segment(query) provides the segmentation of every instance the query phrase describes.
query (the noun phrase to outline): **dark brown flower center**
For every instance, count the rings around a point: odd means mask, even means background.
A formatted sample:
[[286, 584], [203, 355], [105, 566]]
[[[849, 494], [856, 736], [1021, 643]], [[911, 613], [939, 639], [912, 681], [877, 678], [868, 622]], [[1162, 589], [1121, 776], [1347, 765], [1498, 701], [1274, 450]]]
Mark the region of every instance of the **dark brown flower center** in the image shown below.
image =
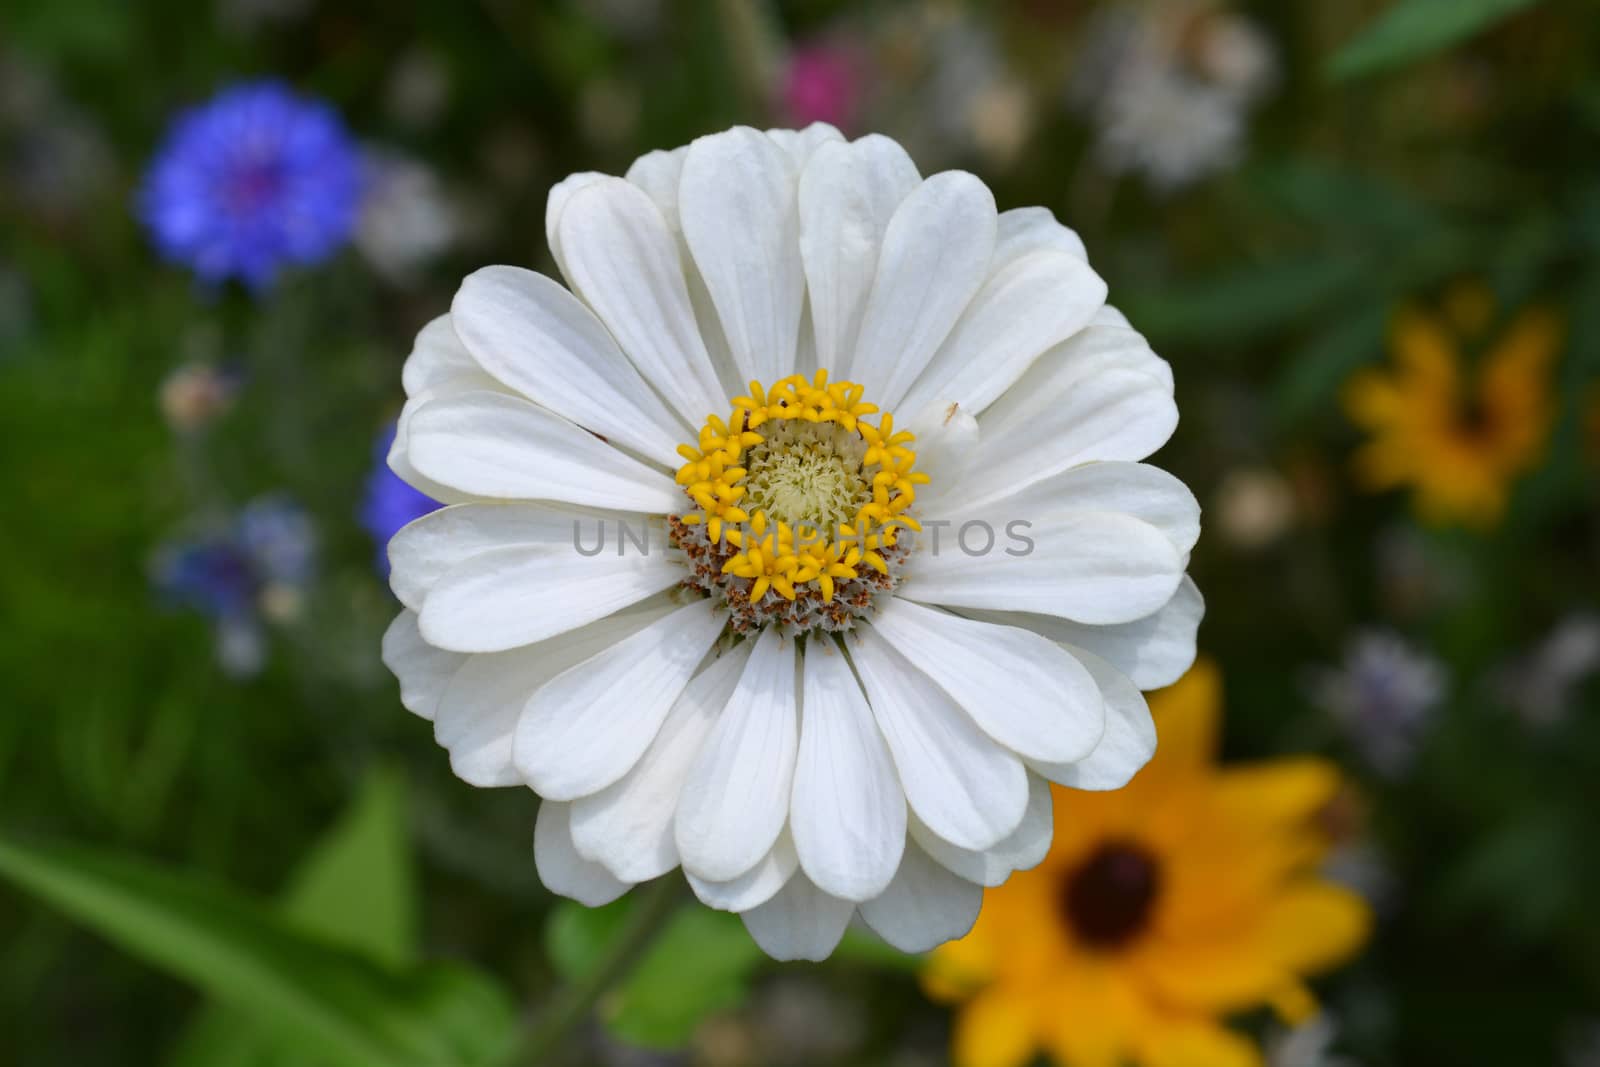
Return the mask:
[[1154, 857], [1141, 846], [1126, 842], [1109, 842], [1098, 849], [1070, 875], [1064, 887], [1061, 903], [1072, 932], [1079, 941], [1093, 948], [1110, 949], [1121, 947], [1141, 933], [1147, 925], [1160, 887], [1160, 870]]
[[1495, 413], [1480, 395], [1473, 394], [1465, 398], [1457, 415], [1456, 424], [1457, 431], [1464, 437], [1473, 440], [1480, 440], [1491, 437], [1497, 428], [1497, 419]]

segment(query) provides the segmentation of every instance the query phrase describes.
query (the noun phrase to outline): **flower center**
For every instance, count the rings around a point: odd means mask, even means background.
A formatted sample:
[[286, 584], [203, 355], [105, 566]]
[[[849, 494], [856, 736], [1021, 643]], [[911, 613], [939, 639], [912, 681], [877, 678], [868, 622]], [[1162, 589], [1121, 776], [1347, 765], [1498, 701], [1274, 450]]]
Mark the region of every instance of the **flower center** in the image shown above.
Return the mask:
[[1125, 842], [1111, 842], [1103, 845], [1069, 876], [1060, 902], [1071, 929], [1078, 940], [1091, 948], [1109, 950], [1123, 947], [1147, 927], [1160, 887], [1160, 869], [1154, 857], [1142, 846]]
[[826, 370], [809, 379], [797, 374], [766, 387], [751, 381], [749, 395], [732, 399], [729, 419], [710, 415], [695, 444], [679, 446], [685, 462], [676, 475], [694, 509], [668, 518], [674, 544], [688, 556], [691, 574], [687, 584], [727, 603], [735, 632], [745, 633], [775, 622], [795, 632], [847, 629], [870, 612], [878, 596], [894, 589], [907, 548], [896, 540], [899, 528], [921, 529], [909, 511], [927, 475], [915, 470], [914, 434], [894, 430], [894, 419], [863, 400], [864, 387], [850, 382], [828, 383]]
[[1493, 438], [1498, 427], [1495, 414], [1481, 396], [1475, 393], [1465, 398], [1457, 414], [1456, 421], [1456, 429], [1462, 438], [1472, 442], [1486, 442]]
[[223, 198], [227, 209], [237, 215], [246, 215], [259, 211], [261, 207], [278, 194], [282, 181], [281, 169], [272, 161], [255, 161], [242, 165], [225, 179], [223, 186]]
[[765, 512], [770, 519], [829, 531], [850, 524], [872, 497], [870, 481], [864, 476], [862, 460], [867, 445], [858, 432], [846, 430], [834, 423], [785, 423], [779, 424], [761, 443], [750, 448], [743, 462], [746, 468], [744, 508], [749, 513]]

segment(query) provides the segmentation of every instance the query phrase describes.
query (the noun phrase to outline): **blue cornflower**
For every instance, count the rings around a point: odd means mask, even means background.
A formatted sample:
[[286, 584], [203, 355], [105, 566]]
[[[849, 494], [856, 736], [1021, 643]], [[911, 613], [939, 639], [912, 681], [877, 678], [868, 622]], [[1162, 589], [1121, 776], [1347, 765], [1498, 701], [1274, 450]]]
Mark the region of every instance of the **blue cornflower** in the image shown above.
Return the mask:
[[152, 569], [152, 583], [165, 602], [204, 615], [214, 626], [219, 660], [227, 672], [238, 677], [258, 673], [265, 661], [265, 621], [281, 621], [292, 616], [315, 571], [316, 537], [310, 518], [297, 505], [281, 496], [269, 496], [250, 503], [228, 522], [167, 543], [158, 550]]
[[360, 513], [361, 524], [377, 542], [377, 570], [386, 577], [390, 571], [386, 545], [396, 532], [412, 521], [441, 507], [440, 503], [405, 482], [389, 468], [386, 458], [394, 440], [396, 429], [392, 425], [380, 438], [375, 451], [376, 462], [368, 477]]
[[139, 195], [138, 212], [164, 257], [187, 266], [208, 284], [238, 278], [253, 288], [266, 287], [283, 266], [315, 263], [330, 256], [349, 239], [357, 219], [361, 187], [360, 153], [336, 113], [324, 104], [298, 96], [282, 84], [268, 81], [237, 85], [177, 117], [147, 174]]

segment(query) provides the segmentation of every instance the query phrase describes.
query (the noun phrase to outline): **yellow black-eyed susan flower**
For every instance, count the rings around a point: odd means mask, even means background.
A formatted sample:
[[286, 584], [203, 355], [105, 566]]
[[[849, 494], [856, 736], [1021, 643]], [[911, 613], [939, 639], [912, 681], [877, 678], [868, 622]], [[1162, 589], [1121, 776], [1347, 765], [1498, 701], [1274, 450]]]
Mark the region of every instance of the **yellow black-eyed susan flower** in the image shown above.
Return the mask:
[[[1546, 308], [1529, 308], [1512, 317], [1498, 333], [1490, 333], [1493, 299], [1478, 287], [1459, 287], [1446, 298], [1441, 315], [1410, 307], [1397, 314], [1391, 336], [1392, 368], [1361, 373], [1348, 384], [1343, 402], [1350, 418], [1371, 435], [1356, 457], [1356, 478], [1373, 491], [1411, 486], [1417, 511], [1424, 521], [1437, 524], [1456, 522], [1482, 527], [1495, 524], [1503, 514], [1512, 483], [1540, 460], [1554, 418], [1549, 373], [1563, 334], [1559, 319]], [[1475, 366], [1469, 364], [1467, 350], [1486, 337]]]
[[1304, 979], [1345, 959], [1365, 941], [1371, 920], [1364, 901], [1316, 873], [1329, 843], [1319, 819], [1340, 786], [1337, 770], [1319, 759], [1297, 758], [1229, 767], [1215, 765], [1221, 685], [1215, 668], [1203, 661], [1175, 685], [1151, 698], [1161, 745], [1155, 758], [1125, 790], [1105, 793], [1055, 792], [1055, 843], [1043, 864], [992, 890], [972, 934], [935, 951], [924, 970], [924, 986], [937, 999], [959, 1002], [953, 1049], [957, 1067], [1020, 1067], [1041, 1051], [1067, 1067], [1252, 1067], [1261, 1061], [1254, 1043], [1222, 1022], [1229, 1014], [1269, 1004], [1288, 1018], [1304, 1018], [1314, 1005]]

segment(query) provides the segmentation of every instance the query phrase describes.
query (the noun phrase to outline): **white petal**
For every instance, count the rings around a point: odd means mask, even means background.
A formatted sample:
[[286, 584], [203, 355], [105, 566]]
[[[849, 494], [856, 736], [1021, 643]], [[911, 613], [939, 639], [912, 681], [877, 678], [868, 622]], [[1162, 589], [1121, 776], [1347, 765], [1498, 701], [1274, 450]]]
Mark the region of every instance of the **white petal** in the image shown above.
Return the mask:
[[676, 816], [675, 835], [685, 869], [711, 881], [728, 881], [750, 870], [766, 855], [786, 823], [798, 741], [795, 645], [770, 627], [759, 636], [737, 687], [689, 773]]
[[658, 599], [530, 646], [499, 653], [470, 656], [453, 675], [440, 695], [435, 723], [435, 740], [450, 753], [451, 769], [466, 782], [483, 788], [525, 784], [513, 761], [516, 725], [530, 696], [549, 679], [589, 657], [624, 640], [666, 613], [667, 609]]
[[432, 720], [435, 716], [440, 694], [451, 677], [466, 659], [463, 655], [434, 648], [423, 640], [418, 629], [416, 612], [402, 609], [383, 635], [381, 650], [382, 660], [399, 681], [402, 706], [425, 719]]
[[1130, 623], [1108, 626], [1085, 625], [1054, 616], [1005, 612], [976, 612], [977, 616], [991, 621], [1032, 628], [1053, 640], [1087, 649], [1102, 657], [1146, 691], [1175, 683], [1195, 661], [1197, 630], [1204, 613], [1204, 601], [1195, 583], [1186, 576], [1180, 583], [1171, 600], [1156, 613]]
[[449, 314], [443, 314], [430, 321], [419, 331], [411, 351], [402, 368], [402, 384], [407, 397], [414, 397], [459, 378], [484, 373], [458, 337]]
[[836, 380], [847, 379], [866, 301], [873, 282], [884, 233], [896, 208], [921, 180], [916, 168], [904, 150], [891, 139], [873, 134], [850, 144], [828, 143], [818, 149], [802, 173], [799, 184], [800, 250], [805, 269], [809, 303], [816, 339], [817, 365], [830, 371]]
[[790, 834], [786, 830], [778, 838], [771, 850], [749, 871], [728, 881], [716, 882], [701, 878], [691, 871], [685, 872], [688, 883], [702, 903], [717, 910], [736, 912], [744, 912], [759, 906], [772, 898], [796, 872], [798, 859]]
[[664, 514], [679, 507], [684, 498], [667, 475], [630, 457], [586, 431], [529, 401], [501, 393], [467, 392], [429, 401], [411, 418], [409, 460], [423, 476], [468, 493], [498, 499], [548, 500], [620, 510]]
[[1052, 614], [1096, 625], [1131, 622], [1156, 612], [1171, 598], [1183, 574], [1184, 559], [1162, 531], [1131, 516], [1111, 513], [1072, 513], [1041, 518], [1006, 530], [1007, 547], [981, 550], [988, 538], [983, 530], [972, 533], [963, 549], [962, 530], [945, 531], [939, 546], [922, 539], [898, 595], [918, 602], [968, 608]]
[[802, 874], [795, 874], [777, 895], [759, 907], [744, 913], [742, 919], [753, 940], [773, 959], [782, 961], [795, 960], [821, 961], [827, 958], [838, 944], [855, 910], [851, 903], [828, 895], [816, 887]]
[[480, 554], [452, 569], [432, 587], [419, 617], [422, 637], [437, 647], [462, 652], [496, 652], [537, 642], [603, 617], [676, 584], [685, 574], [681, 565], [669, 558], [658, 538], [656, 552], [582, 557], [570, 545], [503, 548]]
[[1025, 424], [1039, 417], [1074, 383], [1112, 369], [1134, 371], [1157, 379], [1168, 394], [1173, 393], [1173, 375], [1169, 364], [1154, 353], [1145, 338], [1129, 327], [1101, 323], [1090, 325], [1065, 342], [1050, 349], [1036, 361], [1016, 386], [986, 412], [985, 425], [996, 428], [1013, 423]]
[[650, 522], [644, 517], [533, 503], [495, 501], [454, 505], [425, 514], [404, 527], [390, 541], [388, 552], [391, 565], [390, 584], [399, 601], [418, 612], [429, 589], [452, 568], [484, 552], [506, 547], [541, 545], [561, 548], [580, 543], [587, 548], [594, 540], [609, 545], [616, 541], [600, 539], [620, 536], [618, 523], [625, 523], [628, 529], [643, 530]]
[[798, 248], [797, 179], [794, 160], [770, 138], [749, 127], [740, 127], [698, 139], [691, 145], [684, 163], [679, 192], [679, 209], [684, 238], [713, 302], [741, 377], [769, 383], [793, 371], [805, 281]]
[[916, 468], [930, 476], [930, 483], [917, 491], [917, 514], [934, 515], [939, 507], [935, 503], [958, 491], [971, 467], [980, 436], [979, 423], [959, 402], [945, 400], [928, 405], [903, 428], [915, 434]]
[[874, 283], [865, 308], [855, 353], [849, 363], [851, 379], [864, 384], [868, 395], [883, 409], [894, 409], [941, 345], [985, 279], [997, 234], [993, 195], [981, 181], [966, 172], [945, 172], [927, 179], [904, 199], [887, 226]]
[[983, 888], [955, 874], [936, 862], [914, 843], [907, 847], [900, 869], [886, 891], [878, 897], [859, 906], [862, 917], [874, 931], [892, 946], [906, 953], [925, 953], [940, 944], [965, 935], [976, 921], [982, 902]]
[[451, 309], [456, 331], [487, 372], [527, 397], [588, 430], [672, 468], [678, 465], [676, 445], [686, 438], [687, 426], [672, 415], [618, 348], [603, 325], [585, 305], [555, 281], [535, 272], [507, 266], [490, 266], [469, 274], [458, 290]]
[[475, 497], [423, 477], [415, 468], [409, 458], [410, 421], [425, 403], [440, 397], [471, 391], [504, 391], [504, 387], [487, 373], [467, 352], [455, 333], [450, 317], [446, 314], [430, 322], [418, 335], [415, 347], [401, 374], [408, 398], [397, 419], [396, 430], [386, 461], [391, 470], [404, 481], [433, 499], [447, 504], [464, 502]]
[[1032, 761], [1030, 767], [1060, 785], [1086, 790], [1110, 790], [1122, 788], [1153, 756], [1157, 743], [1156, 728], [1144, 698], [1132, 681], [1104, 660], [1082, 649], [1071, 649], [1072, 654], [1080, 659], [1093, 675], [1103, 694], [1107, 713], [1106, 730], [1101, 742], [1091, 754], [1077, 762], [1056, 764]]
[[[433, 399], [436, 394], [426, 393], [420, 398], [406, 401], [397, 422], [396, 433], [385, 461], [390, 470], [404, 482], [434, 500], [444, 504], [464, 503], [479, 499], [475, 496], [438, 483], [421, 475], [409, 461], [409, 418], [425, 403]], [[490, 388], [494, 383], [485, 373], [475, 388]]]
[[904, 657], [954, 699], [990, 737], [1026, 758], [1058, 762], [1079, 759], [1094, 750], [1104, 730], [1104, 704], [1091, 673], [1064, 649], [1032, 631], [973, 620], [925, 607], [897, 597], [882, 607], [871, 624]]
[[725, 335], [710, 294], [683, 238], [679, 210], [679, 190], [683, 164], [690, 148], [684, 146], [668, 151], [653, 151], [637, 159], [626, 174], [627, 180], [645, 191], [656, 205], [679, 247], [681, 265], [685, 276], [690, 302], [699, 331], [726, 396], [741, 395], [748, 386], [734, 365]]
[[534, 840], [535, 866], [541, 880], [550, 891], [575, 900], [588, 907], [598, 907], [617, 899], [631, 887], [630, 883], [617, 880], [603, 866], [583, 859], [574, 850], [569, 830], [569, 804], [547, 800], [541, 804], [537, 817]]
[[[1109, 369], [1071, 381], [1065, 388], [1031, 396], [1032, 400], [1053, 401], [1032, 411], [1008, 414], [996, 420], [993, 409], [980, 419], [981, 439], [973, 467], [985, 471], [984, 497], [992, 499], [1013, 493], [1036, 481], [1075, 466], [1094, 461], [1135, 461], [1143, 459], [1167, 441], [1177, 424], [1177, 410], [1169, 389], [1159, 379], [1137, 370]], [[1002, 403], [1030, 387], [1023, 382], [1010, 391]], [[968, 485], [976, 493], [980, 487]]]
[[911, 810], [946, 839], [971, 849], [989, 848], [1010, 834], [1020, 822], [1027, 800], [1026, 773], [1020, 761], [986, 735], [946, 693], [915, 668], [874, 629], [862, 629], [850, 649], [877, 722], [891, 752]]
[[561, 242], [559, 223], [570, 200], [577, 191], [610, 177], [597, 172], [580, 172], [569, 176], [552, 187], [547, 197], [545, 220], [546, 237], [552, 256], [565, 278], [571, 283], [572, 276], [568, 269]]
[[626, 180], [644, 190], [656, 205], [669, 229], [675, 232], [680, 228], [678, 213], [678, 194], [683, 162], [689, 148], [686, 146], [671, 150], [654, 150], [636, 159], [625, 174]]
[[830, 642], [812, 642], [803, 657], [801, 736], [791, 802], [791, 830], [801, 863], [810, 879], [832, 896], [860, 902], [884, 890], [898, 866], [906, 832], [906, 803], [890, 754], [845, 656]]
[[451, 770], [464, 782], [484, 789], [525, 784], [513, 761], [513, 747], [516, 724], [529, 693], [545, 679], [569, 662], [547, 643], [497, 654], [468, 656], [441, 696], [435, 730], [435, 741], [449, 753]]
[[1156, 467], [1140, 463], [1113, 461], [1088, 463], [1056, 473], [1001, 498], [986, 494], [986, 499], [976, 502], [966, 498], [974, 486], [944, 497], [932, 506], [924, 505], [922, 493], [918, 494], [919, 511], [925, 519], [946, 519], [956, 524], [979, 517], [997, 527], [1018, 518], [1040, 523], [1041, 517], [1078, 512], [1110, 512], [1130, 515], [1156, 527], [1166, 535], [1180, 554], [1188, 555], [1200, 534], [1200, 507], [1193, 494], [1176, 477]]
[[1087, 262], [1087, 251], [1081, 239], [1074, 231], [1058, 222], [1050, 210], [1043, 207], [1023, 207], [1002, 212], [998, 217], [998, 233], [996, 249], [996, 260], [1007, 261], [1035, 251], [1048, 250], [1067, 253]]
[[1115, 307], [1107, 304], [1098, 311], [1094, 319], [1094, 324], [1098, 326], [1109, 326], [1132, 329], [1131, 323], [1127, 316]]
[[977, 415], [1014, 384], [1042, 353], [1081, 330], [1106, 297], [1107, 287], [1082, 259], [1063, 251], [1033, 251], [1008, 262], [998, 262], [940, 349], [900, 403], [912, 411], [943, 398], [956, 399]]
[[643, 376], [691, 426], [700, 426], [708, 414], [725, 410], [728, 398], [718, 380], [691, 307], [677, 240], [647, 193], [623, 179], [606, 178], [574, 192], [559, 220], [559, 234], [566, 261], [564, 271], [578, 294], [593, 309]]
[[986, 887], [1000, 886], [1014, 871], [1030, 869], [1042, 862], [1049, 850], [1053, 835], [1053, 799], [1048, 781], [1036, 774], [1029, 774], [1029, 802], [1022, 821], [1014, 832], [993, 848], [979, 852], [959, 848], [940, 838], [918, 820], [913, 819], [909, 828], [912, 838], [938, 863], [964, 879]]
[[[813, 379], [820, 365], [817, 357], [815, 332], [809, 306], [803, 303], [795, 360], [792, 372]], [[745, 391], [739, 390], [741, 394]]]
[[[1049, 420], [1052, 426], [1063, 425], [1054, 412], [1080, 383], [1112, 370], [1133, 372], [1155, 379], [1170, 399], [1174, 387], [1170, 365], [1155, 354], [1141, 335], [1125, 326], [1090, 325], [1063, 343], [1048, 350], [1035, 361], [1024, 376], [983, 414], [983, 424], [985, 435], [1002, 435], [1014, 446], [1037, 437], [1040, 420]], [[1142, 459], [1166, 439], [1161, 437], [1139, 454], [1096, 455], [1087, 458], [1112, 459]], [[1165, 417], [1176, 425], [1175, 407]]]
[[683, 785], [703, 742], [732, 695], [752, 645], [747, 641], [717, 658], [689, 683], [667, 716], [649, 749], [622, 779], [598, 793], [576, 800], [572, 806], [572, 831], [579, 853], [604, 864], [618, 877], [639, 883], [660, 876], [677, 866], [679, 859], [672, 824]]
[[594, 793], [616, 782], [637, 763], [722, 629], [725, 618], [702, 601], [687, 605], [551, 679], [530, 696], [516, 729], [514, 762], [529, 785], [546, 798], [569, 800]]
[[828, 144], [843, 141], [843, 136], [837, 128], [825, 122], [817, 121], [800, 130], [780, 129], [769, 129], [764, 132], [766, 137], [783, 149], [790, 157], [797, 169], [804, 167], [812, 156]]

